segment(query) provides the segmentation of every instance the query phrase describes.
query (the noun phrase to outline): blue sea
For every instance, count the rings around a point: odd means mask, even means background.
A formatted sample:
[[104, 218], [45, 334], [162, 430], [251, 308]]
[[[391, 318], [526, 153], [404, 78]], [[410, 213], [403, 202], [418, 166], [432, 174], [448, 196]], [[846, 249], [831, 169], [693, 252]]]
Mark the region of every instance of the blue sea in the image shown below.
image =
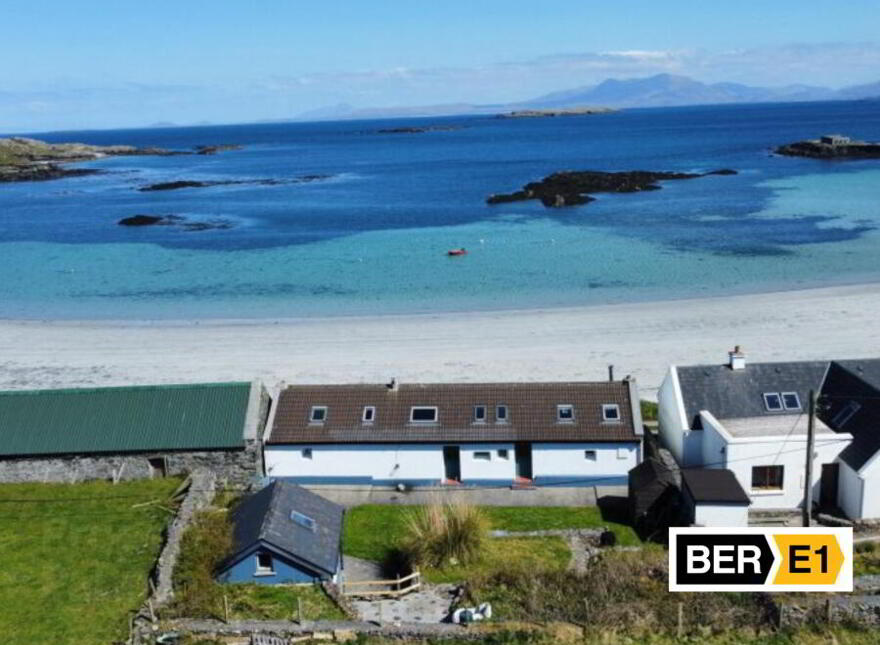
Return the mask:
[[[167, 319], [268, 318], [533, 308], [698, 297], [880, 280], [880, 161], [824, 161], [779, 157], [770, 153], [775, 145], [834, 132], [880, 141], [880, 101], [626, 110], [608, 115], [534, 119], [499, 119], [487, 116], [371, 121], [268, 124], [41, 133], [31, 135], [45, 140], [163, 147], [182, 151], [209, 144], [241, 144], [243, 148], [210, 156], [118, 157], [82, 164], [105, 173], [52, 181], [0, 185], [0, 317], [31, 319]], [[488, 206], [484, 199], [560, 170], [644, 170], [700, 172], [732, 168], [740, 174], [663, 183], [661, 191], [596, 196], [597, 200], [581, 207], [547, 209], [537, 201]], [[136, 214], [178, 215], [190, 222], [222, 222], [226, 228], [192, 231], [178, 226], [122, 227], [117, 221]], [[277, 185], [241, 184], [140, 193], [144, 185], [175, 180], [236, 181], [285, 180]], [[414, 134], [380, 133], [383, 128], [453, 126]], [[468, 256], [447, 258], [446, 250], [466, 246]], [[314, 181], [286, 181], [316, 175]]]

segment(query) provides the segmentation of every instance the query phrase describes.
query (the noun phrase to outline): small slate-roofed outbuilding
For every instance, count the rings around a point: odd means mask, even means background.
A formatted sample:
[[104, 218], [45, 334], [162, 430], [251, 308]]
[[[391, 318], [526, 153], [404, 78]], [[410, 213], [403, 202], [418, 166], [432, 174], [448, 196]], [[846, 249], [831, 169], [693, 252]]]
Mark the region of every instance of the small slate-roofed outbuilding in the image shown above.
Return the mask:
[[231, 516], [234, 532], [233, 552], [220, 567], [216, 578], [223, 582], [251, 582], [265, 584], [296, 583], [311, 583], [326, 580], [335, 580], [342, 567], [341, 543], [344, 513], [344, 508], [291, 482], [276, 481], [244, 500], [236, 507]]
[[692, 468], [681, 470], [682, 493], [689, 520], [693, 525], [704, 526], [733, 527], [748, 525], [748, 508], [752, 502], [731, 470], [718, 468]]

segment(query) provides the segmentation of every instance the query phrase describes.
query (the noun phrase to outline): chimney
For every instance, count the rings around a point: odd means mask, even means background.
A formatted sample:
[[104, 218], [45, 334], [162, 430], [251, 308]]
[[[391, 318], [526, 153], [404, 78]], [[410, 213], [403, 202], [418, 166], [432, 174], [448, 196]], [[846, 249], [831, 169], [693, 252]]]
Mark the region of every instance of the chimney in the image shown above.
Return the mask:
[[733, 350], [728, 352], [730, 369], [735, 370], [740, 370], [745, 369], [746, 365], [745, 355], [740, 346], [736, 345]]
[[386, 385], [390, 391], [394, 392], [398, 391], [398, 383], [396, 378], [392, 378], [390, 382]]
[[608, 380], [611, 382], [615, 381], [614, 380], [614, 366], [615, 365], [612, 364], [608, 365]]

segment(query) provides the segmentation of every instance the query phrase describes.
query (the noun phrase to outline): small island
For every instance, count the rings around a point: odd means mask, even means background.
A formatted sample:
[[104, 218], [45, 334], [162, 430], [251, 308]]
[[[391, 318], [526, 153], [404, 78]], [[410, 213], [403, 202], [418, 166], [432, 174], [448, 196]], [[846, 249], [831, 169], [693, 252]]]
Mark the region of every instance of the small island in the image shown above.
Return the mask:
[[454, 131], [462, 129], [465, 126], [457, 125], [428, 125], [426, 126], [406, 126], [380, 129], [375, 132], [381, 134], [412, 134], [436, 131]]
[[549, 109], [531, 109], [517, 110], [497, 115], [497, 118], [536, 118], [551, 117], [591, 115], [612, 113], [618, 111], [617, 109], [605, 107], [575, 107], [573, 108]]
[[225, 230], [233, 227], [232, 222], [222, 218], [194, 221], [182, 216], [171, 214], [164, 215], [138, 214], [118, 220], [118, 225], [126, 227], [171, 226], [175, 226], [187, 232], [210, 230], [214, 229]]
[[644, 171], [607, 172], [599, 171], [567, 171], [554, 173], [537, 182], [526, 184], [521, 190], [507, 194], [493, 194], [486, 199], [488, 205], [538, 199], [544, 206], [555, 208], [585, 204], [595, 200], [589, 193], [626, 193], [660, 189], [659, 181], [690, 179], [714, 175], [736, 175], [737, 171], [730, 169], [721, 169], [705, 173], [691, 173]]
[[822, 135], [819, 139], [801, 141], [783, 145], [774, 150], [779, 155], [804, 157], [820, 159], [863, 159], [880, 158], [880, 142], [867, 142], [858, 140], [839, 134]]

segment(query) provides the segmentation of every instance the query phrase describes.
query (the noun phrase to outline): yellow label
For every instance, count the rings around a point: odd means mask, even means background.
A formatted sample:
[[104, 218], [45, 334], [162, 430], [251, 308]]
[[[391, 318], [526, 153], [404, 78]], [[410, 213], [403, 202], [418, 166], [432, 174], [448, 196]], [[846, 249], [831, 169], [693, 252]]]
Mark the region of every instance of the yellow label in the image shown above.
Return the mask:
[[808, 533], [803, 534], [791, 533], [772, 535], [783, 559], [773, 582], [778, 585], [830, 585], [835, 583], [843, 565], [844, 555], [834, 534]]

